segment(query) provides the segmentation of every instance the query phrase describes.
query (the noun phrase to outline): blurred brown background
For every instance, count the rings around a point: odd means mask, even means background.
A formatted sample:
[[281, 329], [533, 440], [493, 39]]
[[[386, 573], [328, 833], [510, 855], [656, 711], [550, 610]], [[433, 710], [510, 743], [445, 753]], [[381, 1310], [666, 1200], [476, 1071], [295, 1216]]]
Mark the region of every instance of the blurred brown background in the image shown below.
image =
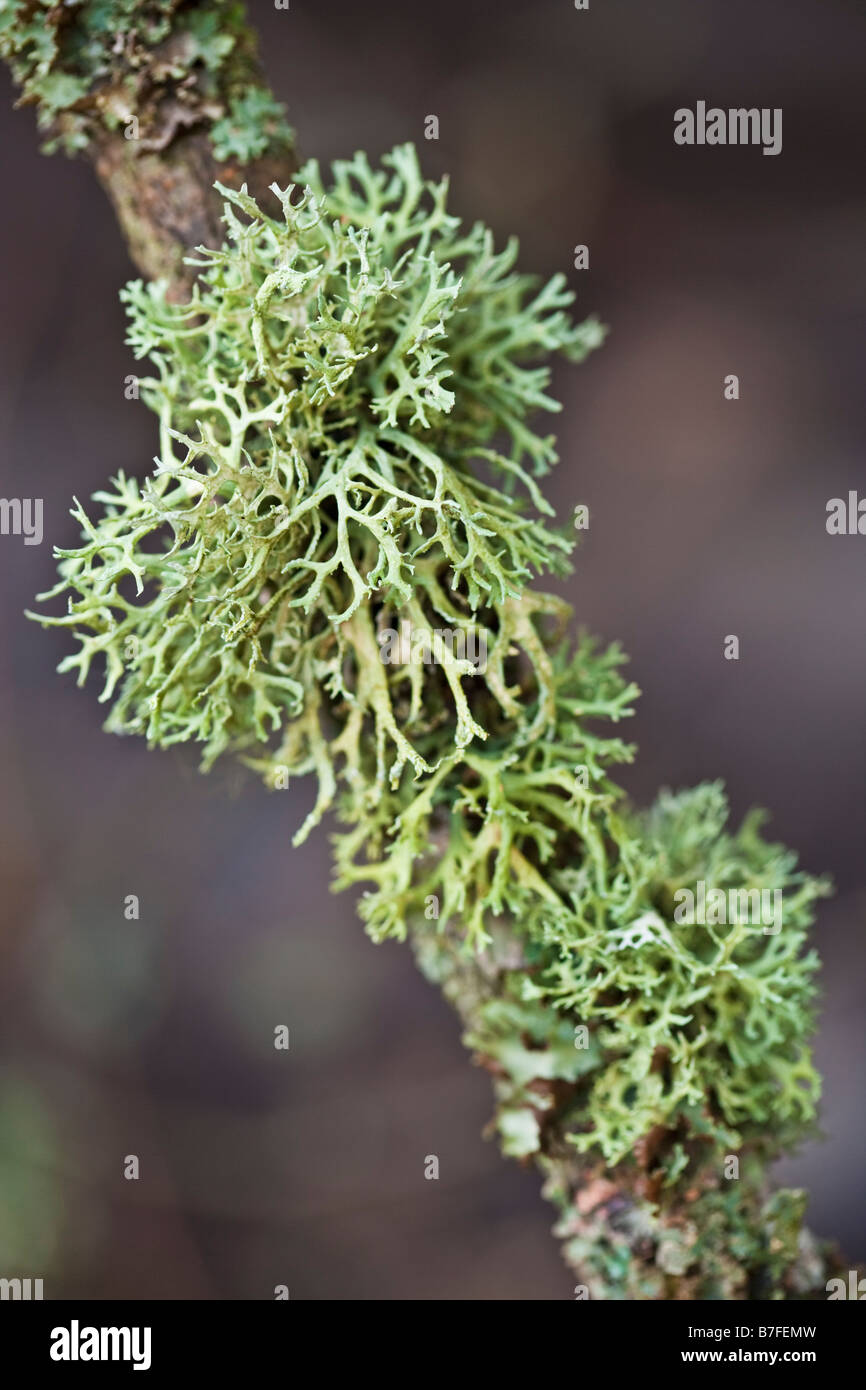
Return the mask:
[[[773, 810], [773, 830], [839, 887], [814, 933], [825, 962], [818, 1060], [826, 1075], [825, 1140], [783, 1164], [784, 1179], [810, 1186], [812, 1225], [866, 1255], [864, 1188], [864, 537], [828, 537], [824, 523], [827, 498], [863, 490], [864, 106], [866, 27], [861, 4], [839, 0], [596, 0], [582, 13], [568, 0], [294, 1], [287, 13], [253, 0], [267, 67], [307, 153], [326, 159], [416, 139], [430, 175], [451, 171], [454, 209], [521, 237], [525, 267], [567, 273], [582, 311], [597, 311], [612, 328], [607, 345], [583, 367], [559, 372], [561, 463], [550, 487], [562, 514], [586, 501], [593, 523], [567, 590], [584, 625], [624, 643], [644, 696], [629, 730], [642, 752], [625, 779], [637, 800], [707, 777], [725, 778], [737, 817], [756, 800]], [[292, 853], [289, 836], [309, 804], [307, 787], [268, 797], [253, 778], [227, 766], [200, 778], [192, 749], [159, 754], [103, 734], [95, 694], [53, 674], [69, 643], [24, 621], [21, 610], [53, 579], [52, 543], [72, 544], [71, 494], [86, 497], [117, 469], [144, 472], [157, 445], [153, 417], [122, 394], [130, 370], [117, 291], [131, 271], [108, 208], [85, 164], [40, 157], [31, 112], [16, 111], [3, 83], [0, 128], [6, 211], [1, 223], [2, 495], [45, 498], [45, 543], [0, 540], [5, 661], [0, 694], [2, 927], [0, 949], [0, 1273], [45, 1277], [47, 1297], [269, 1298], [280, 1282], [298, 1299], [560, 1299], [572, 1296], [534, 1175], [502, 1160], [480, 1133], [489, 1113], [488, 1079], [467, 1063], [450, 1010], [416, 973], [406, 949], [368, 943], [348, 899], [329, 896], [327, 834]], [[783, 152], [674, 146], [673, 110], [696, 103], [784, 108]], [[273, 1051], [273, 1024], [291, 1026], [291, 1053]], [[740, 375], [740, 402], [723, 400], [723, 376]], [[572, 270], [575, 244], [590, 245], [590, 271]], [[722, 660], [726, 633], [741, 638], [740, 662]], [[124, 921], [123, 898], [140, 895], [141, 921]], [[123, 1180], [122, 1159], [139, 1155], [141, 1181]], [[440, 117], [439, 143], [423, 141], [425, 115]], [[440, 1156], [440, 1182], [422, 1178], [427, 1153]]]

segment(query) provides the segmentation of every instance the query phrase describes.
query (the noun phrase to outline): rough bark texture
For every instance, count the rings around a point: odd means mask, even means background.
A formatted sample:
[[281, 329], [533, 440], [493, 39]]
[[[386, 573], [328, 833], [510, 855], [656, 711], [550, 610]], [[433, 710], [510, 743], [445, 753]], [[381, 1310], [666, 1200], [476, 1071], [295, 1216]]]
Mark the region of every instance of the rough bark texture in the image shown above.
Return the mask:
[[141, 150], [135, 143], [106, 132], [94, 139], [90, 152], [94, 168], [114, 208], [133, 261], [147, 279], [164, 278], [170, 282], [170, 298], [181, 299], [187, 295], [194, 278], [194, 270], [182, 262], [194, 247], [219, 245], [223, 238], [221, 222], [223, 202], [213, 185], [216, 181], [238, 189], [244, 182], [262, 206], [268, 207], [270, 185], [275, 182], [284, 187], [291, 179], [294, 163], [289, 153], [261, 158], [241, 171], [236, 164], [220, 163], [215, 159], [207, 125], [176, 133], [159, 152]]
[[258, 59], [256, 38], [234, 0], [103, 0], [47, 9], [25, 0], [13, 23], [0, 30], [0, 50], [21, 90], [20, 104], [33, 104], [50, 153], [57, 148], [89, 157], [114, 207], [134, 261], [146, 277], [167, 279], [172, 299], [186, 296], [195, 275], [182, 261], [198, 246], [222, 243], [221, 200], [214, 181], [236, 188], [244, 184], [267, 207], [270, 183], [288, 184], [295, 166], [292, 133], [265, 83]]

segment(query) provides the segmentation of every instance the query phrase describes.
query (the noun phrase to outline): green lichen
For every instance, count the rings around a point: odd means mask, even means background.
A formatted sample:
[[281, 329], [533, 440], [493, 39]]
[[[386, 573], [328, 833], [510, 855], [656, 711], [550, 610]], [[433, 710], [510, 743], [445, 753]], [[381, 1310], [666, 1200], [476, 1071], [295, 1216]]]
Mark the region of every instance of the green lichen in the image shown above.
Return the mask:
[[[446, 210], [447, 183], [425, 184], [412, 148], [398, 148], [375, 170], [362, 155], [336, 165], [327, 181], [314, 161], [280, 197], [282, 218], [268, 218], [245, 193], [225, 192], [226, 245], [199, 253], [200, 283], [185, 306], [169, 304], [162, 285], [127, 287], [131, 346], [154, 364], [140, 391], [161, 422], [158, 466], [143, 483], [120, 476], [100, 495], [97, 517], [75, 503], [83, 544], [59, 554], [65, 613], [40, 620], [68, 628], [80, 645], [62, 664], [84, 682], [95, 660], [104, 658], [110, 730], [145, 735], [151, 744], [199, 743], [205, 767], [231, 751], [259, 770], [271, 787], [313, 772], [319, 789], [299, 840], [334, 806], [346, 827], [336, 843], [337, 883], [364, 889], [359, 907], [373, 939], [412, 937], [425, 971], [454, 991], [460, 956], [496, 966], [497, 990], [473, 997], [468, 1042], [495, 1077], [498, 1129], [506, 1151], [545, 1163], [573, 1256], [595, 1267], [606, 1296], [657, 1296], [670, 1279], [691, 1280], [700, 1298], [760, 1278], [776, 1289], [794, 1259], [800, 1208], [792, 1196], [777, 1195], [778, 1238], [768, 1244], [757, 1179], [719, 1186], [724, 1155], [741, 1152], [746, 1169], [811, 1131], [819, 1087], [809, 1054], [816, 955], [803, 949], [815, 901], [828, 887], [798, 870], [790, 852], [764, 841], [755, 815], [731, 832], [719, 784], [661, 797], [647, 814], [632, 809], [611, 774], [635, 752], [616, 732], [638, 693], [621, 675], [622, 653], [565, 635], [570, 612], [562, 601], [528, 586], [534, 574], [564, 572], [572, 542], [554, 527], [538, 481], [557, 460], [552, 438], [533, 429], [534, 413], [559, 408], [548, 392], [552, 354], [579, 361], [604, 337], [596, 320], [572, 324], [562, 276], [542, 285], [515, 270], [516, 245], [498, 251], [484, 226], [465, 228]], [[645, 1185], [622, 1238], [574, 1227], [569, 1186], [557, 1171], [570, 1158]], [[784, 924], [771, 934], [755, 921], [684, 925], [675, 919], [676, 894], [703, 881], [719, 888], [781, 892]], [[471, 662], [440, 638], [428, 662], [383, 657], [382, 635], [402, 627], [482, 639], [487, 660]], [[656, 1249], [652, 1270], [629, 1271], [635, 1240]], [[666, 1219], [686, 1192], [693, 1207], [688, 1221]], [[563, 1149], [551, 1157], [551, 1124]]]
[[[293, 775], [315, 768], [319, 774], [318, 820], [342, 779], [372, 813], [406, 766], [441, 780], [446, 762], [429, 731], [457, 714], [456, 744], [449, 728], [450, 756], [488, 734], [469, 709], [469, 684], [480, 680], [468, 663], [444, 652], [436, 667], [386, 668], [379, 659], [375, 630], [399, 618], [465, 631], [489, 617], [488, 687], [496, 694], [490, 722], [519, 708], [504, 671], [519, 646], [540, 669], [540, 688], [549, 688], [548, 661], [531, 618], [532, 600], [513, 606], [533, 568], [563, 568], [569, 543], [543, 526], [538, 514], [550, 512], [532, 477], [552, 460], [552, 445], [525, 425], [527, 412], [544, 401], [545, 371], [517, 365], [519, 358], [557, 347], [581, 357], [601, 335], [593, 321], [576, 329], [566, 320], [561, 276], [542, 289], [512, 271], [516, 247], [495, 254], [489, 233], [479, 225], [465, 234], [444, 209], [445, 185], [425, 189], [412, 149], [402, 148], [374, 173], [362, 158], [339, 167], [325, 205], [316, 164], [307, 165], [303, 197], [282, 193], [283, 221], [265, 218], [247, 195], [226, 190], [228, 245], [200, 256], [208, 281], [186, 307], [167, 304], [163, 287], [132, 283], [123, 294], [131, 314], [130, 343], [158, 367], [140, 390], [162, 421], [159, 469], [142, 485], [121, 475], [100, 498], [107, 512], [96, 528], [77, 506], [89, 543], [66, 556], [61, 585], [78, 593], [63, 621], [81, 635], [81, 650], [65, 664], [84, 680], [95, 656], [107, 659], [106, 701], [117, 693], [110, 726], [163, 745], [195, 738], [203, 745], [205, 766], [227, 749], [243, 753], [280, 733], [272, 761]], [[346, 730], [331, 743], [318, 731], [322, 702], [346, 712]], [[476, 462], [524, 489], [527, 505], [478, 476]], [[508, 453], [492, 447], [500, 429], [512, 437]]]
[[294, 133], [285, 120], [283, 107], [264, 87], [252, 86], [231, 98], [227, 115], [215, 122], [211, 130], [211, 139], [217, 160], [224, 162], [234, 160], [247, 164], [265, 153], [270, 147], [291, 144]]

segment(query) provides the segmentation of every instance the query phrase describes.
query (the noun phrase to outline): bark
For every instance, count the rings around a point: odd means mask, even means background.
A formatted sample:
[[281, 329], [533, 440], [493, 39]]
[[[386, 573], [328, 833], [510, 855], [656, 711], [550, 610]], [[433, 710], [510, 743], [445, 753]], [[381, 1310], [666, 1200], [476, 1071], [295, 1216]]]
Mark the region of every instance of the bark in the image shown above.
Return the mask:
[[[725, 1190], [718, 1173], [707, 1171], [691, 1189], [664, 1195], [655, 1176], [654, 1152], [665, 1136], [648, 1134], [631, 1162], [614, 1170], [577, 1155], [567, 1139], [568, 1084], [539, 1082], [540, 1153], [533, 1159], [543, 1173], [545, 1194], [559, 1207], [557, 1233], [563, 1240], [565, 1257], [590, 1297], [672, 1299], [708, 1298], [826, 1298], [825, 1280], [847, 1270], [836, 1253], [807, 1233], [774, 1286], [767, 1273], [773, 1252], [772, 1199], [762, 1177], [752, 1182], [742, 1202], [742, 1221], [766, 1232], [767, 1258], [749, 1265], [733, 1253], [735, 1231], [721, 1226], [714, 1242], [695, 1255], [694, 1224], [708, 1198]], [[186, 297], [195, 274], [182, 260], [195, 246], [220, 244], [222, 200], [213, 187], [215, 180], [238, 188], [245, 182], [254, 196], [266, 203], [269, 184], [291, 182], [295, 153], [285, 138], [244, 166], [216, 159], [211, 136], [213, 127], [243, 85], [264, 86], [250, 31], [239, 29], [232, 61], [215, 74], [192, 70], [180, 81], [165, 75], [178, 40], [174, 36], [123, 71], [122, 67], [75, 105], [74, 118], [87, 121], [86, 154], [113, 205], [133, 261], [146, 278], [167, 278], [173, 298]], [[412, 942], [421, 970], [441, 987], [470, 1033], [480, 1005], [503, 994], [506, 975], [522, 968], [520, 935], [504, 926], [493, 949], [470, 956], [454, 932], [437, 932], [424, 923], [416, 931]], [[127, 110], [134, 110], [141, 122], [141, 139], [127, 139], [122, 125], [109, 126], [101, 116], [121, 89]], [[496, 1078], [497, 1062], [481, 1055], [477, 1059]]]
[[291, 181], [294, 163], [291, 152], [263, 157], [241, 171], [235, 164], [221, 164], [215, 159], [206, 118], [197, 128], [175, 133], [159, 151], [140, 150], [134, 142], [108, 132], [95, 137], [89, 152], [95, 171], [113, 206], [132, 259], [146, 279], [165, 278], [169, 283], [169, 299], [185, 299], [196, 275], [183, 261], [197, 245], [216, 246], [222, 242], [222, 199], [213, 186], [216, 181], [237, 189], [244, 183], [263, 208], [269, 206], [269, 186], [276, 181], [282, 188]]

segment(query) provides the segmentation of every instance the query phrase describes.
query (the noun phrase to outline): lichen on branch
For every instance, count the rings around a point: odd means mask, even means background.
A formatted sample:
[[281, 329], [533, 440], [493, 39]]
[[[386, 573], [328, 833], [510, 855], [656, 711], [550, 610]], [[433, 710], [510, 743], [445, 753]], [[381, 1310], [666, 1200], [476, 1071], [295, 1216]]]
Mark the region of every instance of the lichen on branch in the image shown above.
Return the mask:
[[56, 620], [80, 635], [80, 650], [66, 663], [84, 680], [96, 655], [106, 656], [105, 700], [117, 696], [110, 725], [164, 745], [193, 738], [202, 743], [206, 767], [225, 749], [245, 753], [278, 732], [285, 737], [273, 756], [293, 775], [326, 758], [330, 783], [342, 763], [362, 777], [360, 744], [320, 742], [309, 720], [309, 686], [327, 690], [328, 704], [348, 710], [359, 734], [372, 722], [380, 755], [364, 800], [372, 807], [407, 764], [430, 772], [441, 756], [425, 755], [430, 725], [458, 715], [456, 749], [489, 732], [470, 712], [468, 690], [480, 678], [460, 660], [386, 670], [373, 631], [400, 617], [461, 631], [482, 624], [489, 639], [489, 686], [496, 696], [490, 719], [517, 709], [505, 672], [516, 648], [546, 669], [548, 660], [526, 606], [517, 622], [512, 609], [533, 571], [563, 570], [570, 542], [541, 523], [550, 510], [535, 480], [554, 460], [551, 441], [531, 431], [525, 417], [545, 399], [546, 370], [520, 363], [557, 347], [578, 359], [602, 336], [594, 320], [575, 328], [567, 319], [561, 276], [542, 288], [513, 270], [514, 246], [496, 254], [483, 226], [464, 231], [444, 210], [445, 185], [425, 186], [412, 148], [403, 146], [375, 172], [362, 157], [336, 168], [336, 185], [325, 195], [315, 163], [301, 172], [306, 189], [280, 191], [283, 220], [266, 217], [247, 194], [225, 190], [228, 241], [196, 258], [203, 279], [186, 305], [169, 305], [162, 286], [134, 282], [125, 291], [133, 350], [152, 359], [157, 374], [140, 379], [141, 393], [162, 420], [159, 468], [142, 485], [121, 475], [97, 499], [106, 510], [97, 523], [77, 506], [87, 543], [66, 554], [59, 591], [72, 590], [69, 612]]
[[170, 298], [185, 298], [195, 278], [184, 259], [195, 244], [217, 244], [221, 236], [221, 199], [213, 187], [216, 180], [238, 187], [242, 182], [261, 197], [275, 178], [285, 178], [294, 167], [293, 134], [282, 106], [269, 91], [259, 64], [255, 35], [247, 24], [243, 5], [229, 0], [0, 0], [0, 52], [21, 91], [19, 104], [34, 106], [46, 150], [85, 155], [92, 163], [114, 207], [134, 262], [145, 275], [166, 280]]
[[[160, 746], [196, 741], [206, 768], [224, 753], [238, 754], [273, 786], [312, 772], [319, 789], [299, 840], [334, 806], [345, 827], [336, 840], [337, 885], [363, 887], [359, 906], [372, 938], [410, 938], [424, 972], [441, 984], [466, 1021], [467, 1041], [495, 1079], [497, 1129], [505, 1151], [542, 1166], [569, 1257], [597, 1297], [805, 1297], [820, 1279], [828, 1256], [802, 1230], [802, 1193], [766, 1193], [765, 1162], [812, 1130], [819, 1085], [809, 1054], [816, 955], [805, 947], [814, 904], [828, 885], [799, 871], [791, 853], [764, 840], [756, 815], [732, 832], [719, 784], [662, 796], [646, 814], [631, 808], [612, 772], [635, 754], [617, 733], [639, 692], [621, 676], [622, 653], [567, 634], [570, 609], [530, 581], [566, 570], [573, 540], [555, 527], [539, 481], [557, 461], [553, 437], [535, 431], [534, 415], [559, 409], [548, 388], [553, 354], [578, 362], [604, 338], [596, 320], [572, 323], [562, 276], [543, 284], [515, 270], [516, 245], [499, 250], [483, 225], [466, 228], [447, 209], [447, 184], [424, 181], [413, 148], [403, 145], [374, 168], [362, 154], [324, 174], [314, 160], [274, 196], [281, 215], [270, 215], [246, 190], [223, 188], [225, 240], [192, 258], [197, 280], [184, 304], [170, 303], [164, 283], [132, 282], [124, 292], [133, 351], [153, 364], [140, 392], [161, 423], [157, 468], [143, 483], [121, 476], [95, 498], [97, 514], [75, 503], [83, 543], [61, 552], [59, 584], [44, 599], [66, 596], [67, 611], [39, 619], [69, 629], [79, 646], [62, 664], [84, 682], [95, 660], [104, 661], [108, 727]], [[676, 895], [703, 882], [738, 893], [780, 894], [785, 920], [777, 932], [749, 920], [678, 921]], [[438, 638], [427, 661], [381, 642], [394, 629], [481, 638], [482, 662], [468, 660]]]
[[237, 158], [247, 162], [264, 153], [269, 144], [287, 147], [293, 138], [282, 111], [266, 87], [255, 79], [255, 45], [241, 5], [232, 0], [98, 0], [0, 0], [0, 52], [22, 90], [20, 103], [36, 105], [38, 125], [46, 134], [45, 151], [79, 152], [105, 132], [117, 132], [134, 120], [143, 149], [164, 147], [176, 130], [212, 121], [218, 159]]

